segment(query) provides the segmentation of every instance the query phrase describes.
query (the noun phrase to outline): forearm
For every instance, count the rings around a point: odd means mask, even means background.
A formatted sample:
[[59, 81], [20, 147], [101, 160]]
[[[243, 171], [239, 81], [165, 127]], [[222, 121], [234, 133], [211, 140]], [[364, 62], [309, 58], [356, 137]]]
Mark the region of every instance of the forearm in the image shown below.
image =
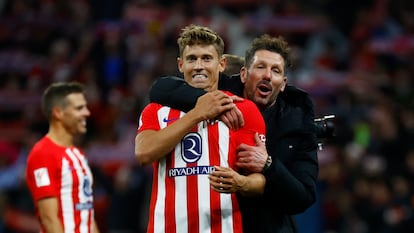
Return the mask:
[[62, 233], [64, 232], [62, 224], [58, 216], [58, 202], [57, 198], [53, 197], [54, 198], [48, 198], [42, 199], [37, 202], [38, 204], [40, 222], [43, 227], [44, 228], [46, 233]]
[[186, 112], [190, 111], [196, 104], [198, 98], [206, 93], [204, 90], [192, 87], [187, 84], [182, 78], [171, 76], [163, 77], [156, 80], [153, 84], [150, 90], [149, 95], [150, 101], [161, 104], [167, 106]]
[[62, 225], [60, 221], [57, 217], [55, 218], [45, 217], [45, 216], [40, 218], [41, 223], [46, 233], [64, 233]]
[[222, 193], [233, 193], [238, 192], [245, 196], [258, 196], [264, 193], [266, 182], [265, 175], [258, 173], [253, 173], [248, 175], [244, 175], [240, 174], [232, 169], [233, 168], [225, 167], [215, 166], [215, 171], [210, 174], [209, 177], [211, 188], [216, 191]]
[[245, 181], [244, 185], [240, 187], [240, 193], [244, 196], [255, 196], [262, 195], [264, 192], [265, 187], [266, 183], [266, 180], [263, 174], [257, 173], [252, 173], [252, 174], [245, 176], [244, 176], [246, 181]]
[[192, 110], [181, 118], [174, 122], [168, 126], [158, 131], [152, 130], [145, 130], [137, 134], [135, 141], [135, 154], [136, 158], [142, 165], [146, 165], [154, 161], [161, 159], [174, 149], [174, 148], [189, 131], [200, 121], [204, 120], [202, 116], [198, 115], [195, 111]]

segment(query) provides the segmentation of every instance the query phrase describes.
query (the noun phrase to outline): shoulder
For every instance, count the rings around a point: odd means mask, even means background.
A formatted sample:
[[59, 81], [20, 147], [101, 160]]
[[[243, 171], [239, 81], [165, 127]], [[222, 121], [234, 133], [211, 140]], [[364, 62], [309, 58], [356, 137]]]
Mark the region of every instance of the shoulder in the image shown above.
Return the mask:
[[53, 149], [54, 145], [53, 142], [45, 136], [35, 143], [31, 150], [29, 155], [28, 158], [29, 159], [33, 157], [37, 157], [38, 156], [49, 152], [52, 146]]
[[221, 72], [218, 85], [220, 90], [228, 91], [237, 95], [240, 95], [240, 97], [243, 93], [244, 86], [242, 82], [241, 83], [240, 75], [236, 74], [237, 75], [228, 76], [222, 73]]
[[169, 113], [171, 108], [162, 105], [157, 103], [149, 103], [149, 104], [145, 106], [140, 115], [139, 120], [139, 129], [141, 129], [144, 125], [153, 124], [157, 124], [158, 121], [164, 117], [167, 117]]
[[257, 106], [253, 101], [244, 98], [243, 101], [234, 103], [236, 104], [236, 105], [243, 114], [256, 113], [260, 113], [260, 111]]
[[[242, 112], [244, 116], [246, 112], [247, 113], [251, 111], [253, 111], [253, 113], [257, 113], [256, 112], [260, 113], [260, 111], [254, 102], [248, 99], [242, 97], [240, 97], [244, 99], [242, 101], [238, 101], [234, 102], [234, 103], [241, 112]], [[234, 96], [236, 95], [228, 91], [222, 91], [225, 93], [229, 96]]]
[[295, 107], [301, 107], [307, 109], [313, 109], [313, 103], [311, 98], [309, 94], [304, 90], [292, 85], [286, 85], [286, 87], [284, 91], [280, 94], [280, 98], [289, 105], [291, 105]]
[[169, 108], [157, 103], [152, 103], [154, 102], [147, 104], [144, 108], [141, 113], [141, 115], [149, 115], [156, 114], [156, 112], [157, 112], [164, 107], [165, 108]]
[[243, 116], [245, 124], [244, 128], [247, 129], [259, 129], [260, 132], [265, 129], [265, 123], [262, 114], [258, 108], [255, 103], [250, 100], [246, 99], [243, 99], [243, 101], [235, 103], [238, 109], [239, 109]]
[[62, 149], [63, 148], [56, 145], [56, 144], [51, 141], [48, 137], [45, 136], [37, 142], [33, 147], [30, 152], [27, 158], [27, 167], [28, 169], [33, 168], [33, 169], [40, 166], [48, 166], [54, 164], [58, 161], [58, 157], [59, 157], [63, 154]]
[[143, 110], [139, 118], [138, 127], [138, 131], [141, 131], [149, 129], [154, 130], [158, 130], [162, 127], [165, 127], [167, 123], [179, 119], [184, 112], [173, 108], [156, 103], [149, 103]]

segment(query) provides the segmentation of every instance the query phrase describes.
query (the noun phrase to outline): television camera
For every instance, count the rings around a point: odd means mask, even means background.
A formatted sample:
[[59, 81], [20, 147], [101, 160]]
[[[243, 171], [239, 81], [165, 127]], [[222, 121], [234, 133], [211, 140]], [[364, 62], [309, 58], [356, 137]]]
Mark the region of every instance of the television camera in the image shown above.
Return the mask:
[[[322, 117], [314, 119], [315, 129], [316, 127], [316, 133], [318, 140], [326, 139], [335, 136], [335, 126], [333, 120], [335, 117], [335, 115], [327, 115]], [[323, 144], [322, 142], [318, 142], [318, 149], [321, 150], [323, 149]]]

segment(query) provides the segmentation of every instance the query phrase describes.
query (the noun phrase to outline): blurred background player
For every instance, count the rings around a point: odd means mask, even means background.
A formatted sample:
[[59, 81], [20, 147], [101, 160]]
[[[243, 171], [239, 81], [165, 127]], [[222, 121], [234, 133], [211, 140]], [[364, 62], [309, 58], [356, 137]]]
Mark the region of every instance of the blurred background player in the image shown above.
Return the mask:
[[86, 121], [90, 114], [82, 85], [74, 82], [68, 83], [52, 83], [44, 92], [42, 99], [42, 109], [49, 121], [49, 132], [34, 145], [27, 159], [26, 180], [34, 201], [37, 216], [41, 224], [42, 232], [53, 233], [73, 232], [78, 233], [83, 232], [100, 233], [95, 221], [93, 201], [93, 177], [85, 157], [81, 150], [75, 146], [75, 138], [87, 132]]

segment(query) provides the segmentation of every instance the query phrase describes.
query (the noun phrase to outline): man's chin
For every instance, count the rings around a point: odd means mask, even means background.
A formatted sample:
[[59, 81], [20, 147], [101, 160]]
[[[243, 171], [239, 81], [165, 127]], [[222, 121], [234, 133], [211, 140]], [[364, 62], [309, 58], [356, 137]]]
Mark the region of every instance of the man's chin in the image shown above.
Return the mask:
[[77, 134], [79, 135], [86, 134], [87, 133], [87, 129], [86, 128], [82, 128], [78, 130]]
[[193, 83], [189, 83], [189, 85], [195, 88], [197, 88], [204, 89], [207, 85], [205, 83], [197, 82], [191, 82]]
[[212, 89], [210, 85], [205, 83], [190, 83], [189, 85], [195, 88], [202, 89], [206, 91], [210, 91]]
[[266, 98], [257, 97], [252, 101], [260, 108], [266, 107], [268, 104], [268, 99]]

